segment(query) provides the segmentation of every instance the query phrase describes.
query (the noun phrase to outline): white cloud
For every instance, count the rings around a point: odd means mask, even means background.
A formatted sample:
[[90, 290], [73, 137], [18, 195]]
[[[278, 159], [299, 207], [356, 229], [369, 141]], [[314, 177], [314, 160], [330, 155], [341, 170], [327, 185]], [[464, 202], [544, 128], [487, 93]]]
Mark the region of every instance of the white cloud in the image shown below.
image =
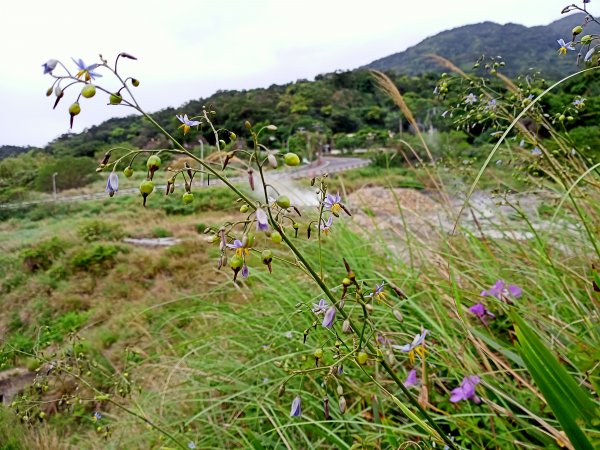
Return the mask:
[[[180, 104], [190, 99], [209, 95], [219, 89], [243, 89], [287, 82], [339, 69], [351, 69], [399, 51], [445, 29], [486, 20], [501, 22], [513, 21], [527, 25], [544, 24], [558, 18], [563, 2], [536, 0], [505, 0], [501, 2], [429, 0], [418, 4], [397, 0], [343, 1], [306, 0], [206, 1], [182, 0], [175, 2], [144, 0], [109, 0], [94, 3], [74, 1], [48, 2], [43, 0], [5, 2], [0, 20], [0, 40], [3, 44], [0, 93], [3, 103], [0, 113], [0, 144], [42, 145], [68, 130], [68, 107], [70, 100], [65, 98], [54, 112], [51, 108], [52, 100], [43, 96], [51, 80], [41, 75], [41, 64], [49, 58], [56, 58], [69, 63], [72, 55], [91, 64], [100, 52], [110, 60], [122, 50], [139, 57], [139, 61], [123, 61], [122, 70], [140, 79], [141, 85], [136, 91], [142, 104], [150, 111]], [[117, 115], [130, 114], [124, 109], [106, 107], [98, 96], [92, 100], [82, 100], [82, 113], [77, 117], [74, 132]]]

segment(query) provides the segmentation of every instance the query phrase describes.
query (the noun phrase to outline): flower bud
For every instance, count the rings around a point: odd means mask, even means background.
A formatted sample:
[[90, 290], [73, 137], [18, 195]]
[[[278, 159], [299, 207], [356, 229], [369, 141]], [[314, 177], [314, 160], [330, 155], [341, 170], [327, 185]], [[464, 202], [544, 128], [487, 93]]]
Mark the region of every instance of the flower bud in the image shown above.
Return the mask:
[[294, 153], [289, 152], [291, 153], [286, 153], [284, 156], [284, 161], [286, 165], [291, 166], [296, 166], [300, 164], [300, 158]]
[[313, 356], [318, 359], [319, 359], [323, 358], [323, 350], [320, 348], [319, 348], [314, 351]]
[[233, 132], [230, 132], [229, 135], [231, 141], [235, 141], [237, 139], [237, 135]]
[[572, 31], [573, 36], [577, 36], [578, 35], [583, 31], [583, 27], [580, 25], [573, 28]]
[[128, 178], [132, 176], [133, 174], [133, 168], [130, 166], [129, 166], [125, 168], [123, 172], [126, 177]]
[[277, 126], [271, 124], [267, 126], [266, 129], [271, 131], [275, 131], [277, 130]]
[[88, 98], [92, 98], [96, 93], [96, 88], [94, 85], [90, 84], [86, 84], [82, 89], [81, 94], [83, 97]]
[[347, 405], [345, 397], [342, 395], [340, 395], [339, 402], [339, 409], [341, 414], [344, 414]]
[[58, 85], [54, 88], [54, 95], [55, 93], [56, 97], [60, 97], [59, 98], [63, 96], [63, 92], [62, 88]]
[[53, 92], [53, 87], [50, 87], [46, 92], [46, 96], [51, 96]]
[[267, 159], [269, 163], [272, 168], [276, 168], [278, 167], [278, 163], [276, 157], [271, 153], [270, 152], [267, 156]]
[[109, 103], [112, 105], [117, 105], [121, 103], [122, 102], [122, 98], [120, 94], [116, 93], [114, 93], [110, 95], [109, 99]]
[[220, 139], [219, 142], [220, 147], [222, 148], [226, 146], [226, 142], [224, 140]]
[[289, 208], [291, 204], [289, 197], [282, 195], [278, 197], [276, 201], [277, 205], [285, 209]]
[[393, 313], [394, 317], [400, 322], [403, 322], [403, 316], [400, 311], [399, 311], [395, 309], [394, 308]]
[[344, 320], [343, 324], [342, 325], [342, 331], [347, 334], [348, 334], [352, 332], [352, 329], [349, 320]]
[[357, 358], [357, 362], [361, 365], [363, 365], [367, 362], [368, 358], [368, 354], [366, 352], [362, 351], [358, 353]]
[[140, 81], [134, 78], [133, 79], [132, 77], [131, 82], [134, 87], [138, 87], [140, 83]]
[[249, 121], [245, 121], [244, 125], [246, 129], [250, 130], [252, 127], [251, 123]]
[[182, 197], [182, 200], [184, 204], [189, 204], [193, 202], [194, 198], [193, 194], [190, 192], [185, 192]]

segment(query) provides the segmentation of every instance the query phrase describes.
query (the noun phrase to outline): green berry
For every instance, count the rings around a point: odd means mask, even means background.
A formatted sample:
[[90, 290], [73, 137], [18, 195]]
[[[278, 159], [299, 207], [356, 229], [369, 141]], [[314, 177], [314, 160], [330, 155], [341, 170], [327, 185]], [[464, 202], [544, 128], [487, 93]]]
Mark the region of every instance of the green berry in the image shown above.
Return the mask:
[[157, 170], [160, 167], [161, 163], [161, 159], [156, 155], [152, 155], [148, 158], [147, 162], [147, 166], [148, 170], [153, 171]]
[[273, 256], [271, 251], [269, 250], [264, 250], [262, 253], [262, 260], [264, 264], [270, 264], [272, 261]]
[[154, 184], [151, 180], [146, 180], [141, 183], [140, 188], [140, 192], [144, 195], [148, 195], [152, 193], [154, 189]]
[[237, 254], [233, 256], [230, 261], [230, 266], [233, 270], [240, 269], [243, 265], [243, 258], [239, 256]]
[[271, 240], [273, 243], [277, 243], [277, 244], [282, 242], [282, 238], [281, 234], [277, 231], [273, 231], [271, 234]]
[[581, 44], [583, 45], [587, 45], [591, 44], [592, 40], [592, 36], [590, 35], [586, 35], [582, 37], [581, 38]]
[[90, 84], [86, 84], [82, 89], [81, 94], [83, 97], [88, 98], [92, 98], [96, 93], [96, 88], [94, 85]]
[[276, 201], [277, 205], [285, 209], [289, 208], [291, 204], [289, 197], [282, 195], [278, 197]]
[[573, 36], [579, 35], [583, 30], [583, 27], [581, 26], [577, 26], [573, 28], [572, 31]]
[[368, 356], [367, 353], [360, 351], [357, 356], [357, 360], [360, 365], [364, 365], [367, 361], [368, 360]]
[[249, 206], [246, 204], [245, 204], [240, 207], [240, 213], [245, 213], [249, 210]]
[[183, 203], [185, 204], [189, 204], [193, 202], [194, 198], [193, 194], [191, 192], [187, 192], [183, 194], [182, 199]]
[[69, 113], [73, 116], [79, 115], [78, 114], [82, 111], [78, 102], [74, 102], [69, 108]]
[[315, 350], [313, 354], [315, 358], [320, 359], [323, 357], [323, 350], [320, 348], [319, 348]]
[[109, 99], [109, 103], [113, 105], [117, 105], [121, 103], [122, 101], [122, 97], [118, 94], [114, 93], [110, 95]]
[[284, 159], [285, 164], [289, 166], [296, 166], [300, 164], [300, 158], [294, 153], [289, 153], [285, 154]]
[[130, 166], [129, 166], [125, 168], [123, 172], [125, 176], [126, 177], [128, 178], [132, 176], [133, 174], [133, 168]]

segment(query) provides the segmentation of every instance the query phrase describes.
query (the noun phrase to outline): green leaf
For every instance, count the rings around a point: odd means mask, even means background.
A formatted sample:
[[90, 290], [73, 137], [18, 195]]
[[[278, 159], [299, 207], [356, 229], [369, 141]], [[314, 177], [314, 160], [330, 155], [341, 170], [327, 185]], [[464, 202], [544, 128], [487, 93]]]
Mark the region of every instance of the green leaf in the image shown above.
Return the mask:
[[598, 416], [598, 407], [583, 388], [582, 389], [525, 321], [515, 314], [511, 314], [511, 318], [515, 324], [516, 333], [520, 346], [520, 351], [526, 366], [563, 429], [573, 445], [576, 449], [593, 450], [593, 446], [581, 427], [584, 423], [593, 427], [594, 418]]

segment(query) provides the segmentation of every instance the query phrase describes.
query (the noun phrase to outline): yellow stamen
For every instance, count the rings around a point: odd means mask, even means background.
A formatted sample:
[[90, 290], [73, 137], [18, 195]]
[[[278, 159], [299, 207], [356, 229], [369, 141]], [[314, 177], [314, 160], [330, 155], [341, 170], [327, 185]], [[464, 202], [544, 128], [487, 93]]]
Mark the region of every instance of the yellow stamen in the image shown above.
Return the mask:
[[337, 203], [334, 203], [331, 208], [331, 212], [335, 215], [337, 216], [340, 212], [342, 209], [341, 205]]
[[415, 359], [415, 351], [413, 350], [411, 350], [408, 355], [409, 356], [409, 360], [412, 366], [413, 363], [414, 365]]
[[415, 351], [422, 359], [425, 357], [425, 348], [422, 346], [420, 346], [416, 348]]

